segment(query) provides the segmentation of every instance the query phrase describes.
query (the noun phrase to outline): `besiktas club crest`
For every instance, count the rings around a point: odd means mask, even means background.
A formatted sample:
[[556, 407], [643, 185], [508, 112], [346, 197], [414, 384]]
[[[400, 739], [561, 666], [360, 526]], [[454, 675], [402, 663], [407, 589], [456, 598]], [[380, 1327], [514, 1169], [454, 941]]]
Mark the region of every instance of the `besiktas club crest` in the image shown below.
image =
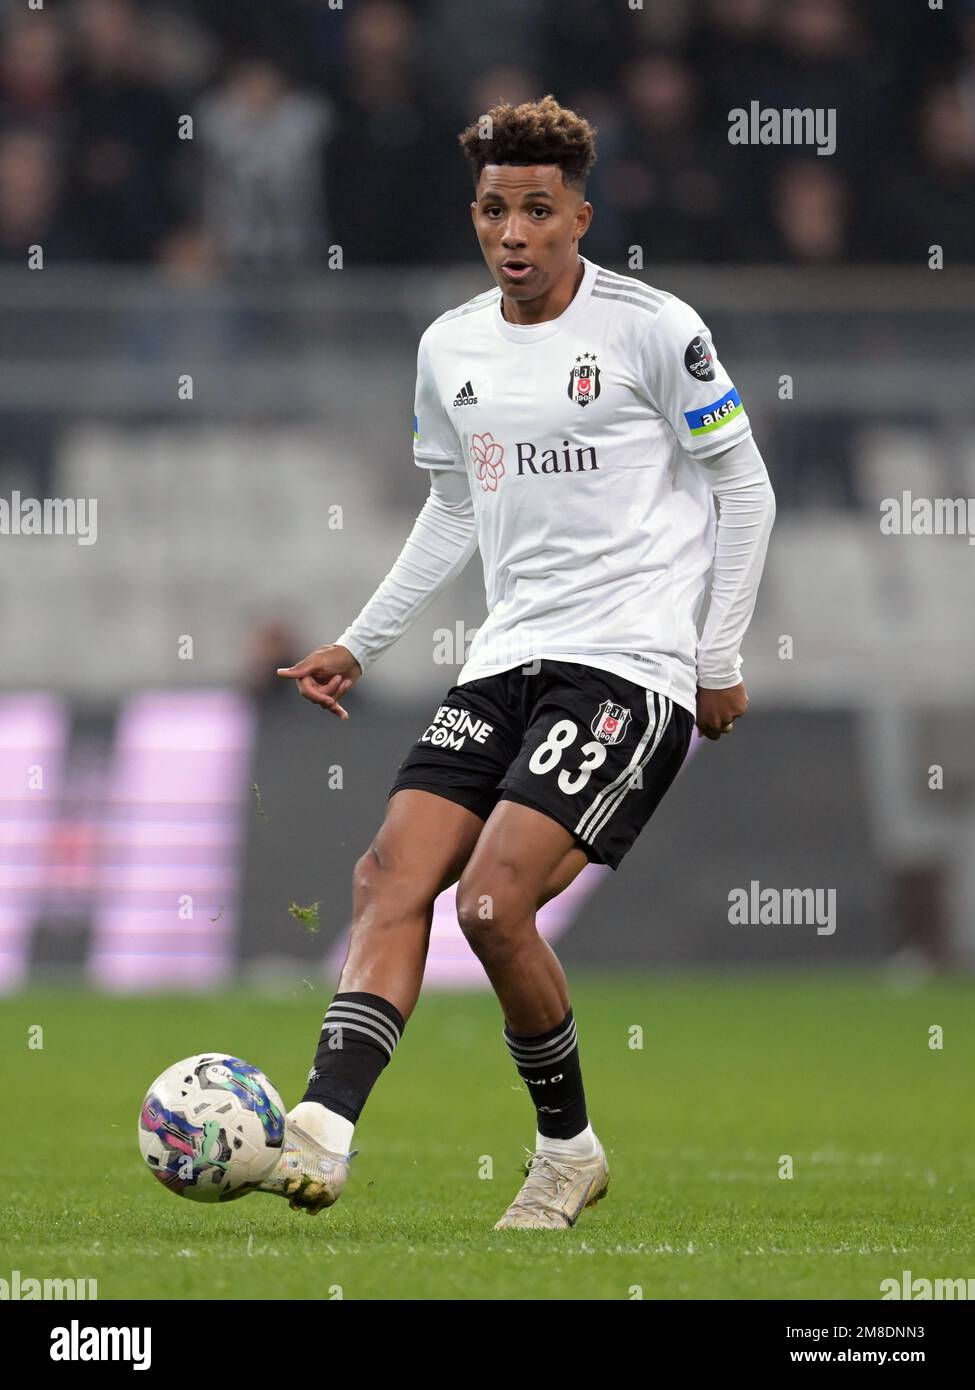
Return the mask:
[[600, 742], [607, 744], [616, 744], [623, 738], [631, 716], [631, 710], [606, 699], [600, 706], [591, 724], [591, 731]]
[[568, 395], [570, 400], [584, 407], [599, 396], [600, 390], [600, 371], [596, 363], [596, 354], [587, 352], [578, 357], [571, 371], [568, 386]]

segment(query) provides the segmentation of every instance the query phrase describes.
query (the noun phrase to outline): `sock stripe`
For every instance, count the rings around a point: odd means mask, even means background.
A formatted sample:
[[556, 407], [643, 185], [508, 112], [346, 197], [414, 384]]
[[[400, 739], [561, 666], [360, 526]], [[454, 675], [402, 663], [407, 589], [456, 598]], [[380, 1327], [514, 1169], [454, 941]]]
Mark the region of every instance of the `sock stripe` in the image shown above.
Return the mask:
[[540, 1060], [528, 1060], [519, 1056], [513, 1051], [512, 1056], [520, 1068], [537, 1069], [546, 1068], [559, 1061], [573, 1052], [577, 1046], [577, 1039], [575, 1035], [558, 1051]]
[[576, 1045], [578, 1038], [574, 1030], [568, 1036], [555, 1043], [542, 1049], [524, 1050], [509, 1044], [509, 1051], [515, 1060], [530, 1065], [544, 1062], [566, 1048]]
[[335, 996], [326, 1015], [334, 1006], [352, 1010], [357, 1010], [381, 1020], [392, 1029], [398, 1040], [401, 1035], [401, 1029], [394, 1020], [386, 1013], [358, 1001], [342, 996]]
[[337, 1000], [330, 1005], [323, 1021], [322, 1030], [339, 1019], [350, 1019], [358, 1016], [361, 1022], [370, 1024], [386, 1037], [390, 1051], [397, 1045], [401, 1038], [401, 1034], [395, 1023], [378, 1010], [357, 1003], [353, 1001]]
[[576, 1027], [574, 1019], [570, 1018], [569, 1022], [553, 1037], [541, 1042], [535, 1042], [517, 1037], [504, 1030], [504, 1038], [513, 1056], [524, 1054], [530, 1059], [534, 1055], [539, 1055], [559, 1046], [567, 1039], [571, 1037], [574, 1042], [576, 1035]]
[[[388, 1057], [392, 1058], [392, 1050], [383, 1036], [364, 1025], [353, 1021], [335, 1023], [334, 1028], [340, 1035], [346, 1031], [360, 1033], [376, 1041]], [[341, 1051], [341, 1048], [337, 1048], [333, 1051]]]
[[559, 1029], [554, 1037], [538, 1042], [520, 1039], [505, 1030], [504, 1036], [511, 1055], [518, 1066], [533, 1069], [546, 1067], [564, 1058], [577, 1046], [577, 1033], [574, 1018], [569, 1017], [568, 1023]]
[[363, 1034], [371, 1038], [379, 1044], [389, 1057], [392, 1057], [393, 1047], [386, 1036], [370, 1023], [351, 1015], [332, 1014], [329, 1018], [326, 1028], [340, 1032], [349, 1031], [355, 1031]]

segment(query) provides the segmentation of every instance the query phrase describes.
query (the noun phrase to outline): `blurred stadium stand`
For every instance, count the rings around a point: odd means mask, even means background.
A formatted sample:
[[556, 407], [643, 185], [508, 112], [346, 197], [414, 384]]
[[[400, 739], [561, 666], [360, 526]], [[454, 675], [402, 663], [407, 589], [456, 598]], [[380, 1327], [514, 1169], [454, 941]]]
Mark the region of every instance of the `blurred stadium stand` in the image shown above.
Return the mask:
[[[0, 12], [0, 258], [20, 262], [25, 239], [46, 244], [50, 258], [116, 263], [177, 262], [228, 269], [307, 267], [339, 243], [349, 264], [439, 263], [472, 257], [468, 225], [457, 209], [469, 195], [469, 178], [454, 145], [455, 133], [498, 99], [520, 100], [549, 90], [597, 124], [601, 151], [589, 192], [599, 212], [587, 241], [593, 260], [616, 260], [625, 245], [652, 246], [655, 261], [820, 264], [918, 261], [932, 242], [951, 245], [954, 261], [975, 257], [975, 13], [970, 0], [957, 0], [940, 10], [879, 0], [658, 0], [638, 8], [579, 0], [500, 0], [481, 6], [450, 0], [356, 0], [335, 8], [324, 0], [48, 0], [40, 12], [6, 0]], [[810, 150], [728, 147], [728, 112], [755, 100], [766, 106], [837, 108], [840, 134], [835, 156], [825, 161]], [[194, 117], [194, 139], [174, 139], [177, 117]]]

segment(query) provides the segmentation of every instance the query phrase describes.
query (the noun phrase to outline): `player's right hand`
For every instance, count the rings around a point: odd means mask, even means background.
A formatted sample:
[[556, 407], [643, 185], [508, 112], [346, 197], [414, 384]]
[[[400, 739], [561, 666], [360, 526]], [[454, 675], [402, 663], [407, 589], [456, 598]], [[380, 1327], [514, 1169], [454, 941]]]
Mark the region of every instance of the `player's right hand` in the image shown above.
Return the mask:
[[749, 702], [744, 683], [740, 682], [731, 687], [716, 689], [698, 687], [696, 705], [696, 725], [702, 736], [714, 741], [733, 731], [734, 721], [745, 714]]
[[358, 661], [346, 647], [334, 643], [317, 649], [291, 668], [277, 668], [278, 677], [295, 679], [300, 693], [306, 698], [344, 719], [350, 718], [347, 712], [337, 701], [352, 687], [362, 674]]

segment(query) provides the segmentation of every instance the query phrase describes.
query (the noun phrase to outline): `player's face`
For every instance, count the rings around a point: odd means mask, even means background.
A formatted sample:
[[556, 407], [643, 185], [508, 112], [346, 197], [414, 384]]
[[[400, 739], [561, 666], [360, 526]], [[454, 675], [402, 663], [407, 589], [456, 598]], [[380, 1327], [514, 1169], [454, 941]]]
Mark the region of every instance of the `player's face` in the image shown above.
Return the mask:
[[471, 204], [474, 224], [484, 258], [502, 292], [511, 299], [528, 301], [544, 294], [565, 277], [574, 274], [578, 255], [578, 242], [587, 229], [593, 210], [578, 191], [564, 184], [560, 167], [553, 165], [525, 166], [485, 165], [478, 182], [476, 201]]

